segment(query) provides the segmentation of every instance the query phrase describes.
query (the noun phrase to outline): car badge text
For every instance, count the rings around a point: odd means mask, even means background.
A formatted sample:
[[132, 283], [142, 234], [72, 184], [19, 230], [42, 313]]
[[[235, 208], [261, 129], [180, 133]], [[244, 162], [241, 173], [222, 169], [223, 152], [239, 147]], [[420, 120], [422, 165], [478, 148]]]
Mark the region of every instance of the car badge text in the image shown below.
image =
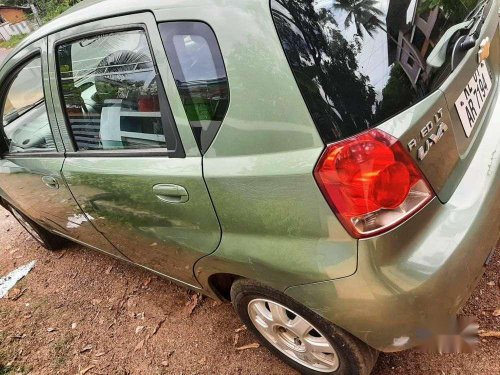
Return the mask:
[[418, 161], [423, 161], [430, 151], [431, 147], [439, 142], [442, 138], [448, 129], [448, 125], [443, 122], [443, 109], [441, 108], [434, 116], [433, 121], [429, 121], [424, 128], [420, 131], [421, 140], [425, 139], [425, 143], [419, 147], [418, 146], [419, 144], [416, 138], [412, 139], [408, 144], [408, 148], [410, 152], [414, 149], [418, 147], [417, 155]]

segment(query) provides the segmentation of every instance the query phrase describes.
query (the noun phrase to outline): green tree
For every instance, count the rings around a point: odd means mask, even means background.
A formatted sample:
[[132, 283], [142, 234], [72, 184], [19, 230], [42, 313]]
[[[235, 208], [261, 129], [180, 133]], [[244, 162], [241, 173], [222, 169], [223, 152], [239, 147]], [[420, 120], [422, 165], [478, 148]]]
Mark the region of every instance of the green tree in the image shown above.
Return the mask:
[[0, 3], [4, 5], [19, 6], [27, 7], [31, 4], [35, 5], [39, 12], [43, 23], [45, 23], [60, 15], [72, 6], [82, 1], [83, 0], [0, 0]]
[[1, 0], [1, 5], [19, 6], [21, 6], [26, 5], [26, 1], [16, 0], [3, 0], [2, 2]]
[[375, 122], [379, 122], [391, 117], [402, 109], [407, 107], [409, 103], [414, 102], [414, 90], [403, 68], [399, 63], [395, 63], [392, 68], [388, 82], [382, 92], [383, 100], [378, 104], [375, 118]]
[[380, 18], [385, 14], [376, 6], [380, 2], [376, 0], [336, 0], [333, 5], [334, 9], [341, 10], [347, 13], [344, 23], [344, 26], [347, 28], [354, 24], [356, 28], [358, 37], [364, 38], [365, 32], [372, 37], [373, 33], [384, 26], [384, 22]]
[[323, 129], [323, 133], [332, 133], [336, 139], [344, 134], [349, 135], [368, 128], [373, 120], [373, 107], [376, 101], [374, 88], [369, 81], [369, 77], [360, 72], [357, 56], [358, 49], [355, 43], [347, 41], [338, 26], [331, 8], [318, 11], [314, 6], [314, 0], [275, 0], [289, 12], [273, 12], [279, 29], [283, 33], [282, 37], [288, 56], [304, 95], [317, 99], [309, 101], [310, 110], [317, 122], [317, 126]]
[[423, 11], [431, 10], [438, 7], [443, 11], [448, 19], [453, 23], [462, 22], [469, 13], [478, 4], [479, 0], [423, 0], [420, 6], [420, 10]]
[[78, 3], [83, 0], [38, 0], [36, 1], [32, 1], [34, 5], [38, 8], [42, 22], [44, 23], [48, 22], [54, 18], [58, 16], [67, 10], [72, 6]]

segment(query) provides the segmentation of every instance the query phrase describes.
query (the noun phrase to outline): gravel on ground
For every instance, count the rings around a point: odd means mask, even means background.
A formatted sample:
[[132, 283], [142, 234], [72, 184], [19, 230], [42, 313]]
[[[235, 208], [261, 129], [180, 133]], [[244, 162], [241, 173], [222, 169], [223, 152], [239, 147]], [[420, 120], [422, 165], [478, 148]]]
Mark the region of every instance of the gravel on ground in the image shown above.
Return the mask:
[[[0, 277], [23, 265], [36, 260], [35, 268], [9, 292], [8, 298], [0, 299], [0, 374], [247, 374], [294, 374], [292, 370], [273, 356], [264, 348], [254, 348], [255, 339], [242, 326], [230, 305], [216, 302], [199, 296], [135, 266], [123, 263], [103, 254], [74, 245], [54, 254], [44, 250], [27, 234], [8, 212], [0, 208]], [[425, 354], [414, 351], [381, 355], [373, 374], [500, 374], [500, 339], [493, 337], [483, 337], [474, 354], [443, 355]], [[500, 255], [498, 251], [463, 313], [465, 315], [475, 315], [483, 331], [500, 331], [500, 317], [495, 317], [500, 305], [499, 273], [500, 267]], [[251, 349], [237, 350], [249, 345]]]

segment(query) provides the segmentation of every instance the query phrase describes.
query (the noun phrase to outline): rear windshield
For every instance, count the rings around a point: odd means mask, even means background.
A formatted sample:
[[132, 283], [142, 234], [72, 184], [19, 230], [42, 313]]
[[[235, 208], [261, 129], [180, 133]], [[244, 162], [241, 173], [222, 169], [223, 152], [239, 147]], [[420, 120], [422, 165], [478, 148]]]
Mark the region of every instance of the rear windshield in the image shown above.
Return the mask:
[[448, 77], [452, 70], [452, 51], [459, 38], [470, 31], [461, 29], [455, 33], [449, 42], [445, 57], [440, 64], [432, 66], [427, 61], [432, 51], [449, 28], [468, 19], [473, 19], [475, 12], [484, 1], [472, 0], [271, 0], [273, 18], [286, 55], [308, 108], [324, 142], [329, 143], [354, 135], [387, 120], [430, 94]]

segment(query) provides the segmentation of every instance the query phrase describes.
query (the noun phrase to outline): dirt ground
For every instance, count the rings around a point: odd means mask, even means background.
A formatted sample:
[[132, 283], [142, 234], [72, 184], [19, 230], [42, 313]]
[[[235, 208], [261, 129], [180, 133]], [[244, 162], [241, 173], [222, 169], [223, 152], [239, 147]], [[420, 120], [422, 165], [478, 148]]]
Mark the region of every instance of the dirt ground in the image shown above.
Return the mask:
[[[206, 298], [198, 300], [197, 295], [145, 271], [76, 245], [70, 246], [61, 252], [51, 253], [38, 246], [7, 212], [0, 208], [0, 277], [33, 260], [38, 261], [31, 273], [17, 284], [8, 297], [0, 300], [0, 374], [207, 374], [294, 374], [292, 370], [271, 355], [265, 348], [237, 349], [256, 341], [242, 326], [229, 304], [218, 303]], [[500, 374], [500, 338], [484, 337], [475, 353], [438, 356], [411, 351], [395, 354], [382, 354], [373, 374]], [[500, 255], [498, 252], [464, 311], [464, 315], [476, 315], [482, 329], [488, 331], [500, 331], [500, 317], [494, 317], [494, 311], [500, 307], [500, 292], [499, 285]]]

